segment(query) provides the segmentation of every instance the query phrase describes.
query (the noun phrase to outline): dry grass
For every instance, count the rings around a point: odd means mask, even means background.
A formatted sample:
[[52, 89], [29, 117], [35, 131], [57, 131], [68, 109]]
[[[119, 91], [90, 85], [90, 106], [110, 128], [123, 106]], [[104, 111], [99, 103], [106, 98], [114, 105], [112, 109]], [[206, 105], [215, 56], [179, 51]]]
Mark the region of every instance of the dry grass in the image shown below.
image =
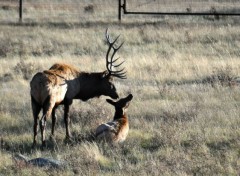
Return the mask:
[[[83, 13], [91, 16], [89, 23], [86, 19], [76, 23], [65, 21], [61, 21], [61, 17], [52, 19], [39, 19], [37, 12], [32, 19], [27, 19], [23, 25], [0, 24], [0, 120], [0, 151], [1, 155], [0, 164], [0, 175], [240, 175], [240, 132], [239, 128], [240, 100], [239, 88], [240, 62], [239, 22], [234, 18], [229, 17], [214, 21], [199, 17], [167, 17], [163, 18], [141, 17], [137, 20], [130, 16], [121, 23], [109, 19], [114, 15], [102, 12], [96, 20], [98, 9], [93, 3], [87, 5], [95, 10]], [[117, 55], [126, 60], [127, 80], [114, 80], [121, 96], [125, 96], [130, 91], [134, 97], [128, 111], [130, 123], [129, 136], [124, 143], [114, 147], [91, 141], [91, 133], [100, 123], [108, 121], [113, 117], [114, 110], [105, 101], [105, 97], [89, 100], [88, 102], [74, 101], [70, 114], [72, 119], [73, 143], [64, 142], [65, 130], [62, 117], [63, 113], [61, 107], [57, 112], [58, 117], [55, 142], [48, 140], [48, 149], [41, 151], [39, 146], [36, 150], [31, 150], [33, 121], [30, 104], [29, 82], [34, 73], [49, 68], [54, 62], [63, 62], [71, 64], [84, 71], [103, 71], [105, 67], [105, 55], [107, 47], [104, 43], [104, 32], [108, 26], [113, 37], [121, 34], [120, 40], [126, 42]], [[40, 157], [47, 157], [64, 160], [69, 164], [65, 170], [55, 170], [17, 165], [12, 159], [12, 155], [17, 152], [26, 155], [31, 158]], [[0, 9], [1, 19], [14, 12]], [[47, 125], [47, 134], [50, 134], [51, 119]], [[29, 18], [33, 8], [26, 12]]]

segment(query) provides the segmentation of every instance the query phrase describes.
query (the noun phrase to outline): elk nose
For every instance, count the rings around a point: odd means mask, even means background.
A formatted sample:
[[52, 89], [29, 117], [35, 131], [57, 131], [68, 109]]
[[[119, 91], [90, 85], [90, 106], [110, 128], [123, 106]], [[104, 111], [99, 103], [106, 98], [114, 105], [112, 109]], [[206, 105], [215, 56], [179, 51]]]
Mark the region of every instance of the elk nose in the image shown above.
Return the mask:
[[118, 99], [119, 97], [117, 93], [113, 95], [110, 97], [113, 99]]

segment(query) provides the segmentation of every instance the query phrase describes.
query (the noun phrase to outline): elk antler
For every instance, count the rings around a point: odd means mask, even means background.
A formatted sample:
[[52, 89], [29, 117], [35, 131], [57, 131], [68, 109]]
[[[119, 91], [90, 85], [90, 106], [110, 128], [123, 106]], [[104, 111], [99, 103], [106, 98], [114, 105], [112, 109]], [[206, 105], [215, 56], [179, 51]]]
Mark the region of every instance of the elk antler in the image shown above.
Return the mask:
[[[121, 48], [124, 43], [123, 41], [118, 47], [113, 46], [115, 45], [115, 43], [120, 36], [120, 35], [113, 41], [111, 41], [111, 39], [108, 33], [108, 27], [106, 30], [106, 35], [105, 33], [106, 37], [107, 43], [109, 46], [106, 56], [106, 66], [108, 73], [107, 75], [108, 77], [111, 76], [117, 77], [122, 79], [126, 79], [126, 71], [124, 71], [124, 68], [117, 71], [113, 71], [112, 68], [113, 67], [117, 68], [118, 67], [124, 63], [124, 61], [120, 62], [122, 63], [116, 64], [116, 62], [117, 62], [119, 58], [115, 59], [113, 59], [115, 54], [116, 54], [117, 51]], [[110, 59], [109, 61], [109, 54], [112, 48], [113, 50], [112, 55]], [[114, 64], [115, 62], [115, 66]]]

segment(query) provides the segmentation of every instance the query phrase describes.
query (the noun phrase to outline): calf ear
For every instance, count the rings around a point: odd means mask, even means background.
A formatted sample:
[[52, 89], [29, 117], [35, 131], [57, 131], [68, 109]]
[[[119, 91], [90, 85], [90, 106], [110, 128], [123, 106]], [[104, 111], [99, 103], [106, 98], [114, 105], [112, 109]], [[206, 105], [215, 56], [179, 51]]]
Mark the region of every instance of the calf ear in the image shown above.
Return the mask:
[[115, 105], [115, 102], [114, 101], [110, 99], [106, 99], [107, 102], [112, 105]]

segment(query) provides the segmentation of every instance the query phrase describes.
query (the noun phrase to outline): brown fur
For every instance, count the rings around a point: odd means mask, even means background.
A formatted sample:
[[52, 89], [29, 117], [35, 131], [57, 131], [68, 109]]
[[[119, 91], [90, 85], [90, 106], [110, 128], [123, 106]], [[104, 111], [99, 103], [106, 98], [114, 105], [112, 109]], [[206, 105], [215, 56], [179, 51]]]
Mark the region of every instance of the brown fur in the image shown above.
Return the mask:
[[70, 137], [70, 133], [68, 125], [69, 123], [69, 108], [72, 103], [72, 99], [80, 99], [85, 101], [91, 98], [98, 97], [102, 95], [109, 96], [114, 99], [119, 98], [115, 87], [111, 81], [111, 77], [105, 77], [106, 73], [105, 72], [95, 73], [89, 73], [76, 71], [78, 70], [73, 67], [65, 64], [54, 64], [50, 69], [42, 72], [37, 73], [32, 79], [30, 83], [31, 91], [32, 107], [34, 119], [34, 134], [33, 147], [36, 143], [37, 130], [38, 122], [38, 115], [41, 109], [43, 109], [43, 115], [40, 121], [40, 126], [42, 137], [42, 145], [45, 146], [45, 131], [46, 121], [52, 114], [52, 134], [54, 137], [54, 128], [56, 119], [55, 114], [55, 110], [59, 104], [64, 104], [64, 118], [66, 129], [66, 137], [69, 138]]
[[133, 98], [132, 93], [125, 98], [123, 98], [116, 102], [112, 102], [114, 101], [108, 99], [107, 102], [111, 104], [115, 107], [115, 113], [113, 121], [103, 124], [97, 127], [95, 136], [97, 137], [95, 138], [102, 140], [106, 140], [107, 142], [114, 143], [123, 142], [126, 138], [128, 134], [129, 129], [129, 125], [128, 118], [126, 114], [126, 111], [129, 105], [129, 103], [132, 99]]
[[63, 63], [59, 64], [61, 63], [57, 63], [52, 66], [51, 67], [48, 71], [52, 71], [64, 77], [67, 77], [64, 79], [74, 78], [72, 77], [76, 77], [81, 73], [74, 67]]

